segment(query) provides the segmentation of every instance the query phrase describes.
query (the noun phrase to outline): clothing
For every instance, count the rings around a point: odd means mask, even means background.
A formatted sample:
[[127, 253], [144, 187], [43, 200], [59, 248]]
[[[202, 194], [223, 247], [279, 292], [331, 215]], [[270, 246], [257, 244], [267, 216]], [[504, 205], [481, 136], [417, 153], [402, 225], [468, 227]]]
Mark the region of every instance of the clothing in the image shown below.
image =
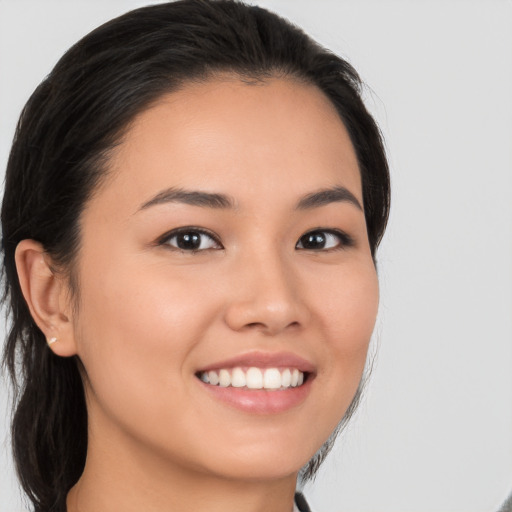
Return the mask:
[[506, 501], [501, 507], [498, 512], [512, 512], [512, 493], [511, 493]]
[[295, 495], [295, 503], [293, 512], [311, 512], [311, 510], [307, 502], [302, 493], [297, 492]]

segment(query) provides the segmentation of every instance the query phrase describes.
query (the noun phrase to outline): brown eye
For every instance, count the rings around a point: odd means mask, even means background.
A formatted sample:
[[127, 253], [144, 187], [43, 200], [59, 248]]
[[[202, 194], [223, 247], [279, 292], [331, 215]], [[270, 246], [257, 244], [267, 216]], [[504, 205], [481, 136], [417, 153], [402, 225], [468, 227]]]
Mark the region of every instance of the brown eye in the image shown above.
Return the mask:
[[161, 243], [183, 251], [192, 251], [190, 252], [212, 249], [221, 249], [222, 247], [218, 241], [211, 235], [204, 231], [190, 228], [169, 233], [161, 242]]
[[352, 245], [352, 239], [344, 233], [330, 230], [315, 230], [307, 233], [302, 236], [297, 243], [296, 248], [306, 250], [326, 250], [346, 247]]

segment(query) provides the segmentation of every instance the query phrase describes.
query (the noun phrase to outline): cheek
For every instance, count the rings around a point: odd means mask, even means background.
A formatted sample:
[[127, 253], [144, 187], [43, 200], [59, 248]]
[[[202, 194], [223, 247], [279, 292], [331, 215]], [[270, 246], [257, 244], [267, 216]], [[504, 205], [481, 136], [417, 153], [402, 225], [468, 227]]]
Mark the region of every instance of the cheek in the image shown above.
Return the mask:
[[331, 275], [324, 288], [325, 293], [316, 293], [315, 302], [325, 339], [324, 343], [326, 350], [330, 352], [325, 371], [331, 378], [332, 383], [351, 397], [357, 388], [365, 365], [368, 347], [374, 327], [378, 310], [379, 292], [377, 277], [373, 262], [369, 261], [354, 265]]
[[376, 272], [372, 263], [363, 260], [345, 268], [341, 267], [337, 272], [332, 272], [324, 282], [322, 286], [316, 286], [315, 302], [317, 308], [321, 306], [319, 315], [322, 319], [324, 327], [329, 331], [332, 337], [348, 350], [356, 349], [362, 343], [370, 337], [374, 326], [378, 308], [379, 296], [379, 290]]
[[77, 335], [79, 346], [79, 354], [87, 372], [89, 384], [93, 389], [98, 400], [126, 406], [136, 403], [149, 409], [158, 402], [169, 403], [170, 391], [180, 379], [190, 375], [190, 370], [187, 366], [187, 357], [201, 341], [201, 337], [216, 313], [216, 303], [200, 283], [174, 272], [171, 277], [165, 267], [157, 267], [143, 273], [136, 265], [123, 268], [119, 265], [115, 268], [111, 265], [93, 279], [82, 276], [87, 285], [82, 287], [82, 303], [78, 317]]
[[187, 335], [201, 330], [204, 316], [194, 315], [194, 311], [203, 311], [208, 317], [208, 308], [211, 303], [207, 298], [208, 289], [196, 280], [190, 279], [191, 275], [170, 270], [168, 266], [155, 264], [146, 268], [135, 263], [114, 266], [107, 266], [103, 272], [96, 273], [94, 280], [85, 276], [82, 281], [92, 283], [83, 286], [82, 301], [79, 318], [81, 325], [87, 328], [96, 326], [100, 332], [96, 334], [102, 338], [108, 335], [110, 345], [135, 343], [142, 346], [162, 342], [170, 348], [180, 349], [179, 341], [173, 338], [180, 333]]

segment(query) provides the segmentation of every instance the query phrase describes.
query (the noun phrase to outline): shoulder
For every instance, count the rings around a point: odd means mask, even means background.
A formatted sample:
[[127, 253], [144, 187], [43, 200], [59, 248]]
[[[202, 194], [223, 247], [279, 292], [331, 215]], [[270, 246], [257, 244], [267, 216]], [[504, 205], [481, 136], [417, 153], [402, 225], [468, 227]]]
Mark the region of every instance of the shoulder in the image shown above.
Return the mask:
[[511, 493], [508, 498], [505, 502], [501, 507], [498, 512], [512, 512], [512, 493]]

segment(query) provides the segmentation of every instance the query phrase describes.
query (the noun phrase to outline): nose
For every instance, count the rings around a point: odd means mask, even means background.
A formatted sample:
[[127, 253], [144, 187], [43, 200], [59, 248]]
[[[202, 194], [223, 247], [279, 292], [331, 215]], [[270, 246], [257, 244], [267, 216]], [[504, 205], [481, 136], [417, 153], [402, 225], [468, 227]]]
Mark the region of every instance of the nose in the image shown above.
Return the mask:
[[225, 321], [231, 329], [237, 331], [256, 330], [266, 335], [272, 336], [288, 329], [299, 329], [306, 325], [310, 317], [310, 313], [302, 295], [302, 287], [296, 271], [277, 254], [260, 254], [255, 257], [241, 260], [232, 287], [232, 297], [225, 311]]

